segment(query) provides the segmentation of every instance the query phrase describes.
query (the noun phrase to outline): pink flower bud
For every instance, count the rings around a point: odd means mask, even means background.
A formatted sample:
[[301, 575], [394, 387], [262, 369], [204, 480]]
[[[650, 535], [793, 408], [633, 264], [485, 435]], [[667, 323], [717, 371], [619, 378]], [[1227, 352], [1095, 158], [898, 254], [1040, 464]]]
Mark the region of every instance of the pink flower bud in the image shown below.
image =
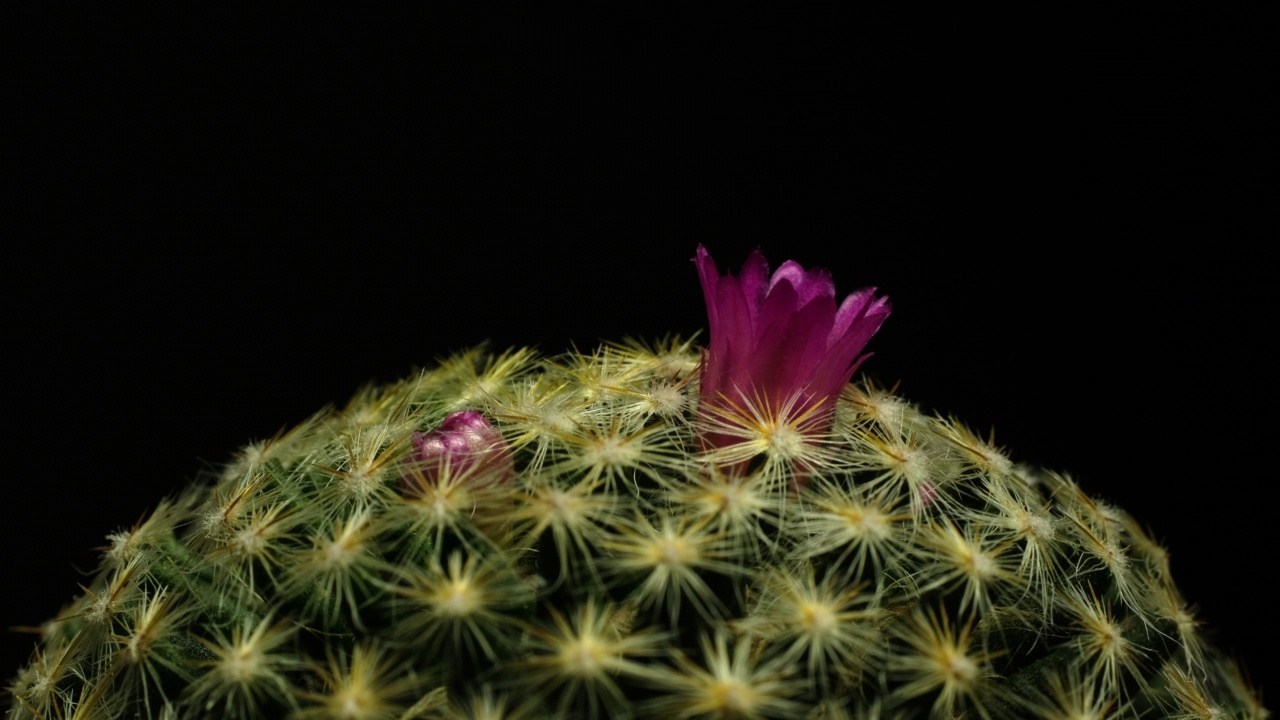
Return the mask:
[[440, 426], [426, 433], [415, 432], [413, 436], [413, 449], [407, 461], [413, 470], [401, 479], [402, 487], [407, 491], [423, 492], [428, 486], [439, 485], [443, 480], [449, 484], [464, 482], [479, 485], [510, 482], [515, 476], [514, 460], [509, 446], [500, 432], [479, 411], [460, 411], [447, 416]]

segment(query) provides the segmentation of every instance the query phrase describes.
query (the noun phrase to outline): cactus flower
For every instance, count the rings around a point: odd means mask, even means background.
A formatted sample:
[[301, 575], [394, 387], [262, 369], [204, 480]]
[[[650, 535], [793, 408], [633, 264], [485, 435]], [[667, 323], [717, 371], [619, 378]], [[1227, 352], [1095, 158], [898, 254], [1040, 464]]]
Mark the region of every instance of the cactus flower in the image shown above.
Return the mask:
[[414, 447], [407, 461], [416, 470], [401, 479], [406, 490], [424, 491], [420, 484], [435, 485], [445, 473], [455, 477], [465, 475], [483, 476], [485, 484], [507, 482], [515, 476], [515, 469], [511, 451], [501, 433], [478, 411], [460, 411], [447, 416], [440, 426], [426, 433], [414, 432], [412, 442]]
[[[805, 428], [817, 429], [865, 356], [862, 349], [891, 311], [887, 298], [875, 296], [875, 287], [864, 288], [850, 294], [837, 307], [833, 280], [825, 269], [805, 269], [794, 261], [786, 261], [770, 277], [767, 262], [759, 248], [749, 255], [739, 276], [720, 275], [706, 248], [700, 245], [695, 258], [707, 306], [710, 336], [699, 380], [704, 411], [716, 415], [749, 411], [805, 419]], [[713, 431], [701, 435], [706, 450], [740, 442], [736, 434]]]

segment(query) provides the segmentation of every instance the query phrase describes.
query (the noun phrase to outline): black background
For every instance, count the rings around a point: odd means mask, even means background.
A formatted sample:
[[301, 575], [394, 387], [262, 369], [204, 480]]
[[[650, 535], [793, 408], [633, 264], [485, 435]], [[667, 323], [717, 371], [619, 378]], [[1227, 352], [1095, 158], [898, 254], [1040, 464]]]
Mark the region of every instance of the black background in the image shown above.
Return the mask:
[[[1253, 16], [914, 18], [851, 12], [703, 17], [650, 14], [485, 19], [327, 14], [309, 9], [294, 15], [116, 18], [78, 15], [15, 19], [17, 58], [6, 100], [16, 190], [9, 190], [5, 302], [10, 403], [4, 565], [9, 624], [36, 624], [57, 611], [96, 561], [92, 547], [241, 446], [347, 398], [365, 381], [391, 381], [450, 352], [487, 340], [499, 347], [532, 343], [549, 353], [615, 338], [698, 332], [706, 320], [691, 256], [704, 242], [723, 268], [736, 270], [751, 249], [830, 269], [841, 291], [874, 284], [895, 304], [863, 370], [924, 406], [990, 431], [1013, 458], [1070, 472], [1085, 488], [1130, 510], [1168, 546], [1180, 587], [1263, 687], [1276, 635], [1272, 608], [1274, 464], [1269, 346], [1275, 331], [1269, 253], [1275, 222], [1264, 227], [1263, 97]], [[3, 636], [4, 667], [16, 668], [32, 640], [16, 632]]]

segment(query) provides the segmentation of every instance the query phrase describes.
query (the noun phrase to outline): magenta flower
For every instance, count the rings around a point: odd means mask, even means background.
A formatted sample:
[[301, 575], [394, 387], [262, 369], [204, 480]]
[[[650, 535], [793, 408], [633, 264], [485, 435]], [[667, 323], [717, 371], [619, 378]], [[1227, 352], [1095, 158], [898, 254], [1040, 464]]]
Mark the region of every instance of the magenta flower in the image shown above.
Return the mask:
[[[707, 304], [710, 336], [701, 371], [701, 408], [721, 416], [749, 409], [807, 418], [806, 428], [826, 429], [830, 408], [866, 355], [860, 353], [891, 311], [887, 298], [875, 296], [875, 288], [864, 288], [849, 295], [837, 307], [834, 284], [827, 270], [806, 270], [794, 261], [786, 261], [770, 277], [766, 259], [758, 248], [748, 257], [739, 276], [720, 275], [705, 247], [699, 245], [695, 259]], [[709, 450], [743, 440], [733, 435], [714, 431], [703, 434], [703, 443]]]
[[443, 478], [450, 483], [456, 483], [463, 478], [468, 478], [468, 484], [488, 485], [510, 481], [515, 475], [514, 461], [510, 448], [500, 432], [479, 411], [460, 411], [447, 416], [440, 426], [426, 433], [415, 432], [412, 439], [413, 449], [406, 461], [413, 470], [401, 480], [405, 490], [420, 493], [440, 484]]

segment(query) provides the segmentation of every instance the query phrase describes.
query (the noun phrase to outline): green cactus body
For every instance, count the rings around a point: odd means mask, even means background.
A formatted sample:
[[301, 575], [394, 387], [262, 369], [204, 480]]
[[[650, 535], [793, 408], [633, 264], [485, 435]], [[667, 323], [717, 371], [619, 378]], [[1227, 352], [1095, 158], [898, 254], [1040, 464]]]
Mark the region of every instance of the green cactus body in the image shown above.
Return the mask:
[[[784, 407], [700, 401], [697, 347], [672, 339], [651, 345], [629, 342], [543, 360], [530, 351], [463, 353], [391, 386], [365, 389], [342, 410], [322, 412], [276, 438], [244, 448], [213, 481], [159, 505], [145, 520], [112, 535], [97, 575], [79, 598], [46, 624], [39, 651], [11, 683], [11, 718], [696, 718], [1259, 718], [1267, 716], [1236, 668], [1207, 643], [1171, 577], [1166, 555], [1126, 512], [1090, 497], [1067, 476], [1017, 465], [987, 439], [866, 383], [844, 386], [828, 424], [816, 431]], [[431, 431], [470, 410], [469, 450], [426, 453]], [[711, 447], [699, 442], [708, 432], [733, 439]]]

